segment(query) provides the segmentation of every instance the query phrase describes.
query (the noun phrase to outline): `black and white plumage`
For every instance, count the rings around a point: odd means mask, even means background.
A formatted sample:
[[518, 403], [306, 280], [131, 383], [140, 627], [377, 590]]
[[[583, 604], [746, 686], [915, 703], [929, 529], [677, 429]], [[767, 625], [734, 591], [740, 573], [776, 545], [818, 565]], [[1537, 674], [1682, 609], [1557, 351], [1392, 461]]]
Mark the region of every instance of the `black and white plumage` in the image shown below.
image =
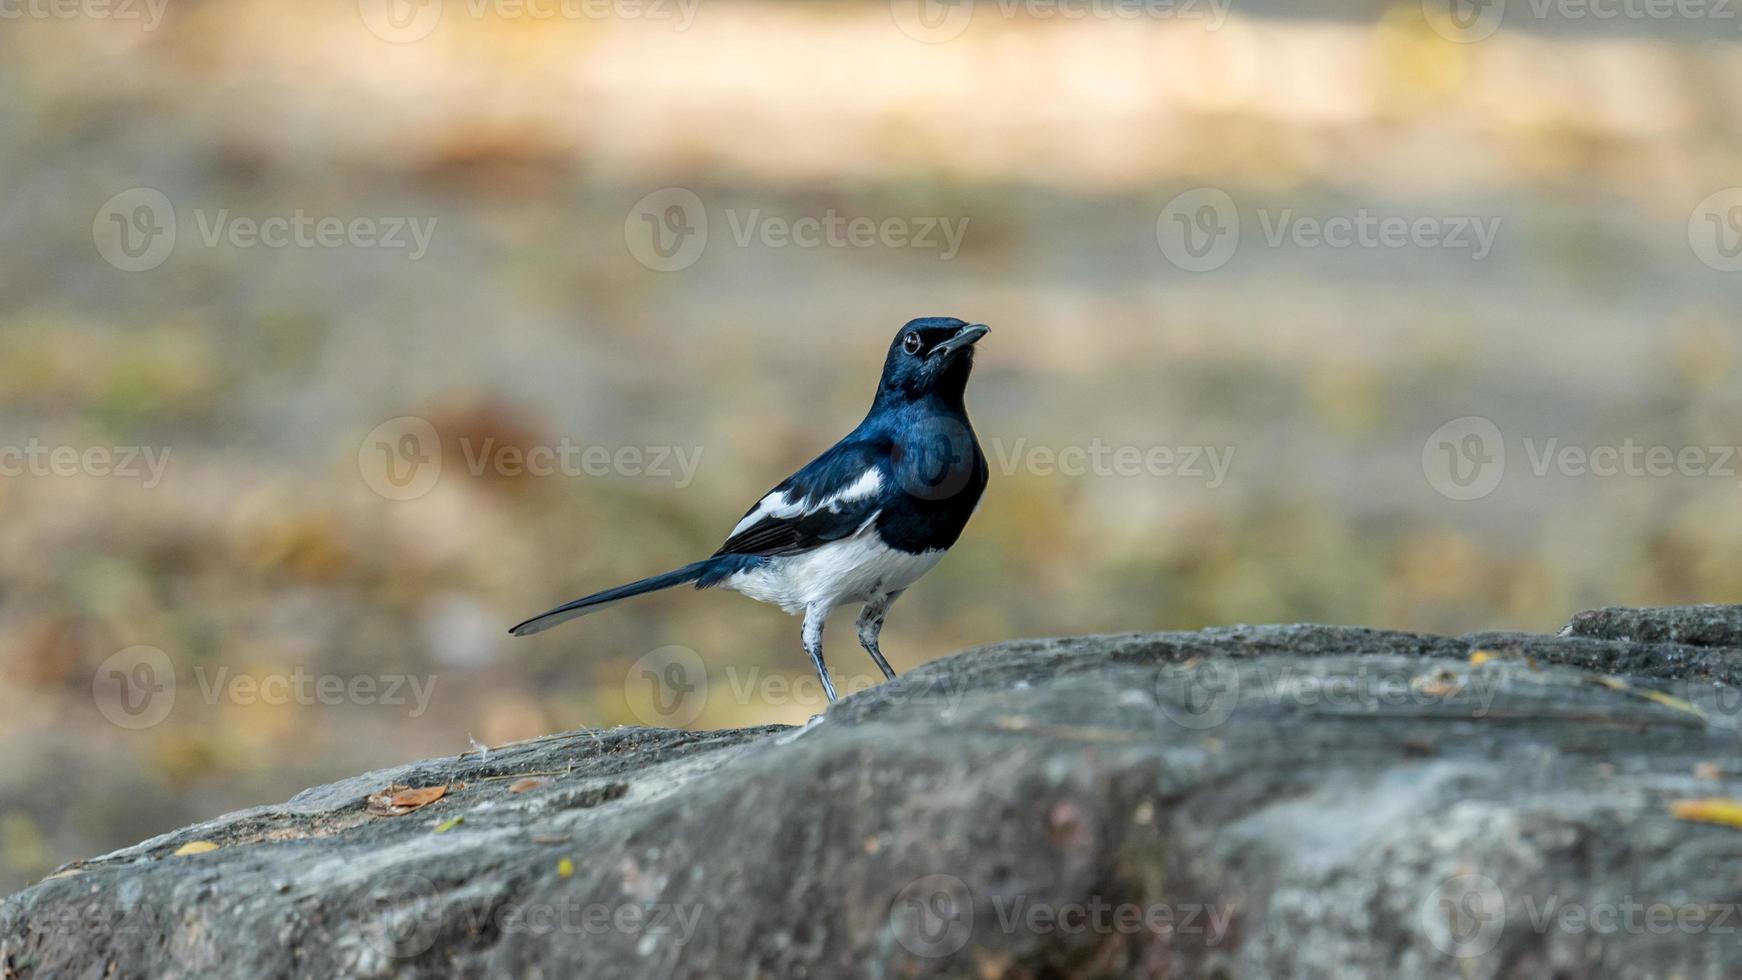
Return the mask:
[[887, 679], [894, 676], [877, 643], [888, 607], [952, 547], [978, 504], [988, 479], [988, 467], [965, 411], [964, 394], [976, 343], [989, 328], [950, 317], [912, 319], [890, 345], [875, 400], [864, 420], [842, 440], [767, 493], [749, 509], [714, 555], [676, 570], [581, 598], [512, 628], [513, 635], [533, 634], [623, 599], [687, 583], [702, 589], [718, 585], [804, 616], [803, 642], [831, 702], [837, 696], [822, 654], [822, 625], [831, 611], [845, 604], [862, 603], [857, 636]]

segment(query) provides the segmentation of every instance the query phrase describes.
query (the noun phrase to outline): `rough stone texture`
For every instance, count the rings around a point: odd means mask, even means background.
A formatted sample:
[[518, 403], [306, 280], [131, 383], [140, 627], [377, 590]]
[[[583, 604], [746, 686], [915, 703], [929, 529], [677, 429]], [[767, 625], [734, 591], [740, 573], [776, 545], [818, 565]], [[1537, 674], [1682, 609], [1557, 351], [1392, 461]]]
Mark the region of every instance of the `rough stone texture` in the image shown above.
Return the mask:
[[[76, 864], [0, 904], [0, 976], [369, 976], [666, 977], [1153, 976], [1381, 978], [1721, 977], [1742, 975], [1742, 830], [1672, 817], [1676, 800], [1742, 796], [1736, 717], [1742, 712], [1742, 607], [1584, 613], [1562, 637], [1494, 633], [1451, 638], [1348, 628], [1283, 626], [1011, 642], [962, 652], [843, 701], [812, 726], [699, 733], [638, 729], [580, 732], [363, 775]], [[457, 784], [443, 800], [404, 816], [370, 816], [365, 798], [393, 784]], [[192, 840], [219, 844], [212, 853], [173, 856]], [[517, 794], [510, 787], [526, 773], [549, 781]]]
[[1563, 635], [1632, 640], [1642, 642], [1668, 642], [1699, 646], [1742, 648], [1742, 622], [1737, 618], [1735, 606], [1699, 605], [1667, 609], [1607, 608], [1580, 613], [1564, 628]]

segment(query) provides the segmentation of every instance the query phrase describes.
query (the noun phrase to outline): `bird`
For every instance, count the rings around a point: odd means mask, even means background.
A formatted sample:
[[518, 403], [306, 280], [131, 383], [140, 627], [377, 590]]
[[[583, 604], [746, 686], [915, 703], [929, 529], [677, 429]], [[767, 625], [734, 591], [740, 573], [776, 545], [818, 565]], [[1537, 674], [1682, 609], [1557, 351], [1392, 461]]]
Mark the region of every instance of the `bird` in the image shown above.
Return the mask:
[[830, 704], [839, 699], [823, 654], [823, 628], [829, 614], [842, 605], [861, 604], [856, 626], [859, 641], [887, 680], [897, 676], [878, 646], [880, 634], [891, 605], [956, 543], [986, 489], [990, 471], [966, 412], [965, 395], [976, 344], [990, 332], [988, 326], [951, 317], [920, 317], [906, 322], [890, 344], [872, 405], [863, 420], [849, 434], [766, 493], [748, 509], [713, 555], [683, 567], [579, 598], [510, 628], [512, 636], [532, 635], [627, 599], [681, 585], [726, 588], [803, 617], [802, 643]]

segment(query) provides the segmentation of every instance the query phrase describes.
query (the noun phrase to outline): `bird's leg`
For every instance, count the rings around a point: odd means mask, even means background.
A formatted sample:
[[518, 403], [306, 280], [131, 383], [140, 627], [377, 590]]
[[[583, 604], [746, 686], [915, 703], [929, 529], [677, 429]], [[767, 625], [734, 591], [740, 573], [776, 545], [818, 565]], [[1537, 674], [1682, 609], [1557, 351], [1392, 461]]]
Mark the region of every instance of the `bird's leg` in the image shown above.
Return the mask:
[[857, 621], [857, 630], [860, 643], [873, 659], [881, 670], [886, 679], [893, 679], [897, 676], [879, 649], [879, 637], [888, 609], [904, 590], [898, 590], [873, 598], [864, 604]]
[[823, 627], [829, 610], [821, 606], [813, 604], [806, 608], [802, 634], [805, 648], [812, 661], [828, 700], [832, 705], [837, 699], [837, 694], [823, 658], [822, 643]]

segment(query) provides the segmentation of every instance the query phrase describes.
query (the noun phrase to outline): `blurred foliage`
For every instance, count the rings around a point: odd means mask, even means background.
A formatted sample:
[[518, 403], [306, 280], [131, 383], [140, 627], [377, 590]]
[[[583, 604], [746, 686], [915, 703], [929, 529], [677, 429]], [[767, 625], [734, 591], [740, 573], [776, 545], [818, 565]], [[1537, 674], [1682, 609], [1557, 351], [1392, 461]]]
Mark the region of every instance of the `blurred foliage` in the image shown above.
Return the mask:
[[[0, 477], [0, 727], [13, 749], [0, 766], [0, 888], [19, 885], [65, 861], [367, 768], [565, 729], [638, 723], [635, 660], [671, 644], [697, 651], [711, 673], [696, 727], [803, 721], [816, 702], [741, 694], [763, 678], [809, 679], [793, 619], [725, 593], [666, 592], [530, 640], [510, 641], [505, 626], [575, 596], [711, 552], [749, 502], [860, 418], [889, 335], [908, 316], [951, 313], [993, 323], [969, 398], [995, 481], [960, 546], [893, 614], [883, 648], [901, 671], [965, 646], [1021, 636], [1311, 620], [1425, 630], [1554, 629], [1579, 607], [1742, 599], [1742, 511], [1736, 478], [1582, 479], [1534, 475], [1516, 440], [1506, 482], [1483, 501], [1449, 501], [1422, 477], [1422, 442], [1447, 419], [1482, 414], [1515, 439], [1715, 446], [1742, 443], [1736, 279], [1695, 262], [1685, 239], [1689, 208], [1736, 178], [1737, 121], [1709, 78], [1742, 78], [1734, 40], [1595, 40], [1572, 31], [1453, 45], [1420, 18], [1418, 4], [1348, 8], [1341, 19], [1235, 18], [1217, 32], [1176, 24], [992, 21], [945, 45], [921, 45], [893, 30], [883, 5], [709, 5], [687, 34], [645, 23], [505, 24], [448, 20], [425, 42], [391, 46], [363, 32], [353, 4], [238, 2], [180, 6], [152, 33], [109, 22], [10, 22], [0, 40], [0, 237], [0, 445], [150, 446], [171, 453], [162, 484], [98, 475]], [[1254, 213], [1347, 214], [1360, 207], [1399, 215], [1496, 215], [1504, 223], [1496, 253], [1268, 248]], [[794, 218], [829, 213], [970, 220], [960, 256], [900, 249], [739, 247], [731, 226], [753, 212]], [[437, 223], [428, 256], [364, 248], [207, 247], [199, 224], [219, 214], [416, 218]], [[1246, 242], [1228, 268], [1193, 276], [1168, 264], [1155, 246], [1156, 212], [1177, 193], [1206, 182], [1230, 190], [1244, 211]], [[538, 477], [467, 465], [481, 446], [524, 452], [566, 441], [585, 447], [671, 447], [702, 454], [693, 480], [620, 474]], [[667, 274], [637, 265], [623, 237], [635, 201], [660, 186], [687, 186], [706, 200], [714, 230], [701, 262]], [[163, 190], [182, 225], [173, 257], [146, 273], [111, 268], [92, 245], [92, 216], [112, 194], [139, 185]], [[1231, 450], [1225, 483], [1184, 476], [1059, 475], [1021, 454], [1094, 443]], [[412, 501], [383, 498], [361, 474], [358, 450], [375, 426], [402, 415], [430, 421], [445, 463], [434, 490]], [[170, 718], [139, 731], [108, 723], [92, 687], [106, 658], [140, 643], [166, 652], [179, 682]], [[435, 685], [429, 704], [251, 703], [224, 693], [221, 677], [415, 678]], [[830, 630], [830, 658], [845, 687], [875, 679], [843, 612]]]

